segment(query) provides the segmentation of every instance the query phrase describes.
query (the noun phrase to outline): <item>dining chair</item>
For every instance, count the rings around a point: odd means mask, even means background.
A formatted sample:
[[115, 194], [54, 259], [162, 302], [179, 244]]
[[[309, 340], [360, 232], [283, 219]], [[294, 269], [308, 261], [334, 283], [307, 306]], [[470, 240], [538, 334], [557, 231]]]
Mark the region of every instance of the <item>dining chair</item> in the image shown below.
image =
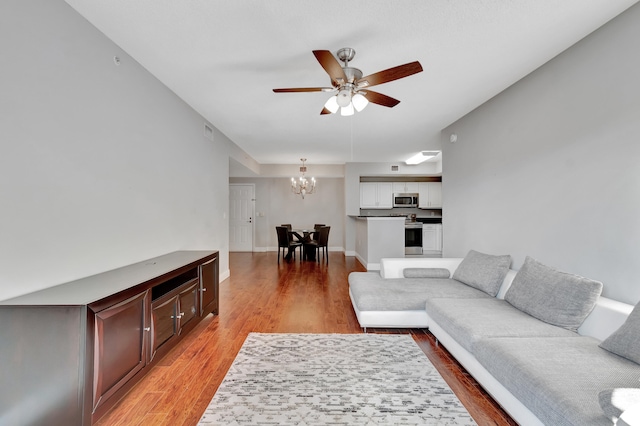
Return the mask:
[[290, 233], [286, 226], [276, 226], [276, 230], [278, 239], [278, 264], [280, 261], [280, 255], [282, 250], [283, 258], [286, 258], [284, 253], [285, 247], [287, 250], [286, 257], [291, 255], [295, 260], [295, 249], [302, 246], [302, 243], [298, 242], [292, 241]]
[[318, 240], [313, 240], [305, 244], [305, 249], [311, 249], [316, 250], [316, 256], [318, 263], [320, 260], [320, 249], [324, 250], [323, 251], [323, 258], [328, 264], [328, 241], [330, 229], [330, 226], [323, 226], [319, 228], [318, 233]]
[[312, 235], [312, 239], [315, 240], [317, 240], [319, 235], [319, 229], [322, 227], [327, 225], [323, 224], [314, 224], [314, 231], [315, 231]]
[[290, 232], [292, 229], [292, 224], [281, 224], [281, 226], [286, 227]]

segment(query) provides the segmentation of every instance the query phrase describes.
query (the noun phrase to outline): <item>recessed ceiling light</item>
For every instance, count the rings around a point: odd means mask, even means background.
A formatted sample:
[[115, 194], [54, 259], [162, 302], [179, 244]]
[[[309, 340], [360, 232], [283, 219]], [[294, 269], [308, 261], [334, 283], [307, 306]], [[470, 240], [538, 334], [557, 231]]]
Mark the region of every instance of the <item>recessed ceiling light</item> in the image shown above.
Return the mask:
[[414, 165], [419, 164], [435, 157], [439, 154], [439, 151], [421, 151], [407, 160], [406, 159], [406, 164], [410, 165]]

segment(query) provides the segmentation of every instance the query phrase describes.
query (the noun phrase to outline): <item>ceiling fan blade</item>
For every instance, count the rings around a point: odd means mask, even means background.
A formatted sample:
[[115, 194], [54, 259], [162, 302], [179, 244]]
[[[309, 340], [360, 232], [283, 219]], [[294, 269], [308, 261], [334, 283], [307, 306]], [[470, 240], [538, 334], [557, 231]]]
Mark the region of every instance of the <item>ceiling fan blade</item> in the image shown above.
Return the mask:
[[273, 89], [273, 92], [278, 93], [284, 93], [305, 92], [328, 92], [336, 90], [334, 88], [322, 87], [311, 87], [309, 88], [283, 88]]
[[369, 87], [385, 83], [406, 77], [423, 71], [422, 67], [418, 61], [413, 62], [398, 66], [385, 70], [363, 77], [357, 81], [357, 87]]
[[388, 107], [393, 107], [400, 103], [400, 101], [386, 95], [377, 92], [366, 90], [368, 91], [359, 91], [369, 102]]
[[328, 74], [332, 78], [330, 79], [338, 85], [343, 84], [347, 82], [347, 78], [340, 64], [330, 51], [326, 50], [314, 50], [313, 53], [316, 58], [320, 64]]
[[332, 114], [327, 108], [323, 108], [323, 109], [320, 114], [321, 115]]

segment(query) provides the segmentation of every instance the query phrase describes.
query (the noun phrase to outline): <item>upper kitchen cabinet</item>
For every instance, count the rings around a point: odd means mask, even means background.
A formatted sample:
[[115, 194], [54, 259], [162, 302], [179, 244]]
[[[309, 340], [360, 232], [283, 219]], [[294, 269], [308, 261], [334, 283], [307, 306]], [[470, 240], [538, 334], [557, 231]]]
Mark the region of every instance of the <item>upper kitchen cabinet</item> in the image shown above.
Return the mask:
[[362, 182], [360, 185], [360, 208], [373, 209], [391, 209], [393, 206], [393, 185], [389, 182]]
[[393, 182], [393, 193], [418, 193], [419, 191], [419, 183], [417, 182]]
[[442, 182], [421, 182], [418, 184], [419, 188], [418, 192], [419, 196], [418, 207], [423, 209], [438, 208], [442, 208]]

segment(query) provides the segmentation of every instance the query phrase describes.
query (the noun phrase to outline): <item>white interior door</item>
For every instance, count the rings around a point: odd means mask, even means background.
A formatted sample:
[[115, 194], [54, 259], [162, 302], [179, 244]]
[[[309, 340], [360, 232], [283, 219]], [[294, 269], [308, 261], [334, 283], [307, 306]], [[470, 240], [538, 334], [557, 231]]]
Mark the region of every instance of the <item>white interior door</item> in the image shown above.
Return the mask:
[[254, 196], [255, 188], [253, 184], [230, 184], [229, 219], [229, 227], [230, 231], [229, 242], [229, 251], [234, 252], [249, 252], [253, 251], [253, 236]]

